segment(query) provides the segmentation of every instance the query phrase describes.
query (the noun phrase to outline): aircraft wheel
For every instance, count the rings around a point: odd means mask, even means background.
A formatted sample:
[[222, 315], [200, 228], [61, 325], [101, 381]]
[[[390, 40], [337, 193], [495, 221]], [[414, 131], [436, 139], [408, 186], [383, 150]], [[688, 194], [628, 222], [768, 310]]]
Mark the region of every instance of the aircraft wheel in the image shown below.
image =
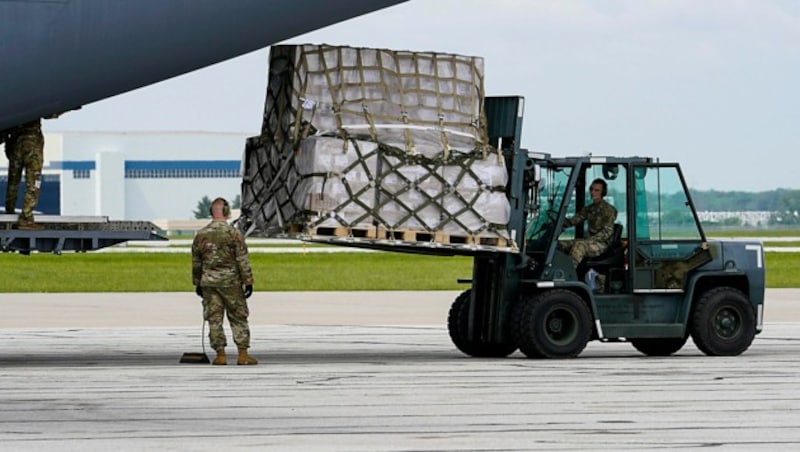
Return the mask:
[[755, 316], [751, 305], [746, 295], [738, 289], [727, 287], [721, 287], [709, 291], [703, 295], [693, 310], [691, 329], [692, 339], [700, 350], [708, 356], [737, 356], [749, 348], [755, 336]]
[[640, 352], [648, 356], [669, 356], [680, 350], [685, 344], [688, 338], [639, 338], [637, 339], [630, 339], [631, 344]]
[[529, 358], [570, 358], [578, 356], [583, 350], [590, 339], [592, 330], [592, 317], [586, 304], [581, 297], [571, 291], [556, 289], [522, 300], [522, 305], [514, 311], [519, 318], [513, 319], [515, 335], [519, 349]]
[[469, 329], [470, 321], [469, 316], [471, 297], [471, 290], [467, 290], [458, 296], [451, 306], [448, 317], [448, 329], [450, 337], [453, 343], [459, 350], [468, 355], [475, 357], [505, 357], [516, 351], [517, 347], [512, 343], [505, 343], [483, 342], [480, 338], [474, 339], [469, 337]]

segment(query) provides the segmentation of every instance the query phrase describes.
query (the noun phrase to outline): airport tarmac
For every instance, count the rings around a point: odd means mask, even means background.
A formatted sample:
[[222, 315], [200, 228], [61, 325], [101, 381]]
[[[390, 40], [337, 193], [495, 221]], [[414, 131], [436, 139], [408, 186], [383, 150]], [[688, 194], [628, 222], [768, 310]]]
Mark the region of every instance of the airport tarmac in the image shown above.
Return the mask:
[[181, 353], [202, 351], [200, 302], [190, 293], [124, 294], [0, 294], [0, 443], [4, 450], [367, 450], [651, 450], [655, 449], [798, 450], [800, 438], [800, 289], [768, 290], [764, 329], [747, 352], [737, 357], [706, 357], [689, 342], [675, 357], [646, 358], [627, 344], [591, 343], [579, 358], [568, 360], [530, 360], [517, 353], [506, 359], [477, 359], [464, 356], [451, 345], [444, 322], [456, 292], [257, 292], [251, 299], [252, 353], [262, 361], [257, 367], [178, 364]]

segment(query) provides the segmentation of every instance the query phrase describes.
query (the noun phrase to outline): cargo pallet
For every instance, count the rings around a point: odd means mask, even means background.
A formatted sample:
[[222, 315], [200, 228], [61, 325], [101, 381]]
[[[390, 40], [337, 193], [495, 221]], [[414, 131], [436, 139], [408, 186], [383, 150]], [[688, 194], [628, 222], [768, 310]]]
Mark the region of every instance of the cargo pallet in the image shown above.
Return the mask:
[[379, 226], [337, 227], [328, 227], [324, 226], [310, 227], [299, 224], [292, 224], [287, 229], [287, 234], [308, 241], [398, 251], [424, 252], [434, 254], [467, 254], [471, 255], [477, 252], [495, 252], [499, 251], [512, 252], [519, 252], [512, 240], [491, 233], [487, 234], [469, 235], [439, 231], [431, 231], [415, 229], [406, 229], [390, 230]]

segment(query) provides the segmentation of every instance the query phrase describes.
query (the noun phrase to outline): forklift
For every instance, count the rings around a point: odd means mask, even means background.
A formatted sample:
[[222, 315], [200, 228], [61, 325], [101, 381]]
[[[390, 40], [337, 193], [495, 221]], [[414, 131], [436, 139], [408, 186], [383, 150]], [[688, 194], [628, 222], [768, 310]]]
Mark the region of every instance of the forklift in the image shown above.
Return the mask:
[[[710, 356], [735, 356], [746, 351], [763, 326], [765, 275], [763, 246], [757, 241], [707, 240], [679, 165], [647, 157], [607, 157], [587, 156], [556, 158], [544, 153], [532, 152], [519, 148], [524, 100], [520, 97], [486, 97], [485, 107], [490, 144], [503, 151], [509, 176], [506, 193], [512, 207], [508, 229], [519, 251], [475, 254], [471, 279], [459, 281], [470, 286], [453, 301], [448, 317], [448, 332], [457, 349], [473, 357], [505, 357], [519, 350], [528, 358], [571, 358], [579, 355], [591, 339], [603, 342], [630, 342], [637, 351], [649, 356], [669, 356], [682, 349], [690, 335], [698, 349]], [[559, 240], [586, 238], [589, 231], [580, 225], [565, 231], [564, 222], [591, 201], [587, 193], [591, 181], [600, 177], [609, 184], [605, 199], [618, 210], [612, 244], [603, 255], [585, 259], [575, 268], [571, 258], [558, 247]]]

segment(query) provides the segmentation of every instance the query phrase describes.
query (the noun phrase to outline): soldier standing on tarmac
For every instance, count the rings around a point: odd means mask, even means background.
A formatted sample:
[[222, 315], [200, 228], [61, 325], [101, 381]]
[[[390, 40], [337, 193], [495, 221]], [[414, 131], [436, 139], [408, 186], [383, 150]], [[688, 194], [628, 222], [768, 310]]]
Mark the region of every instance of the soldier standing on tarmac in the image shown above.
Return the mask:
[[7, 191], [5, 201], [6, 214], [14, 214], [23, 169], [25, 170], [26, 188], [21, 212], [18, 222], [18, 228], [26, 230], [39, 230], [43, 227], [34, 223], [33, 212], [38, 202], [40, 192], [43, 157], [44, 140], [41, 128], [41, 120], [37, 119], [19, 126], [3, 131], [0, 141], [5, 140], [5, 150], [9, 163]]
[[569, 253], [573, 263], [576, 268], [585, 257], [596, 257], [605, 252], [612, 243], [614, 231], [614, 223], [617, 217], [617, 210], [602, 198], [607, 195], [607, 184], [605, 180], [599, 178], [592, 181], [590, 188], [590, 195], [593, 203], [585, 207], [573, 217], [565, 220], [565, 227], [571, 227], [587, 221], [589, 229], [589, 237], [585, 239], [567, 240], [561, 240], [558, 244], [560, 249]]
[[192, 250], [192, 275], [197, 294], [203, 298], [204, 319], [209, 322], [209, 339], [211, 347], [218, 353], [212, 364], [217, 365], [227, 365], [225, 350], [227, 342], [223, 326], [223, 319], [226, 311], [232, 332], [233, 339], [238, 348], [237, 365], [255, 365], [258, 361], [248, 354], [250, 343], [250, 333], [248, 321], [249, 311], [246, 299], [252, 295], [254, 282], [247, 248], [243, 235], [226, 221], [230, 216], [230, 206], [224, 198], [217, 198], [211, 203], [210, 210], [212, 221], [197, 233], [193, 241]]

